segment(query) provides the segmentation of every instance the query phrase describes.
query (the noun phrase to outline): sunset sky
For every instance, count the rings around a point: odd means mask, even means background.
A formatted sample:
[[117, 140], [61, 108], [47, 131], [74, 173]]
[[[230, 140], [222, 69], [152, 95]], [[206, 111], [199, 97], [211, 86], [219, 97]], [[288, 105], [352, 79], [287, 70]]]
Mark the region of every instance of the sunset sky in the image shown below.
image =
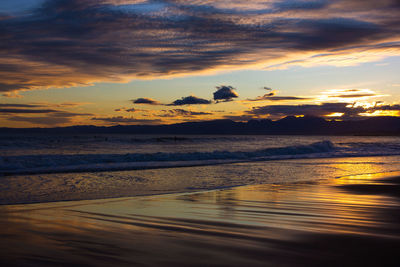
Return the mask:
[[0, 2], [0, 127], [50, 127], [75, 125], [158, 124], [219, 119], [232, 119], [236, 121], [265, 118], [278, 119], [287, 116], [301, 116], [308, 115], [340, 119], [357, 119], [363, 116], [400, 115], [400, 2], [396, 0], [321, 0], [307, 1], [223, 0], [219, 1], [199, 0], [169, 0], [163, 1], [129, 0], [14, 0]]

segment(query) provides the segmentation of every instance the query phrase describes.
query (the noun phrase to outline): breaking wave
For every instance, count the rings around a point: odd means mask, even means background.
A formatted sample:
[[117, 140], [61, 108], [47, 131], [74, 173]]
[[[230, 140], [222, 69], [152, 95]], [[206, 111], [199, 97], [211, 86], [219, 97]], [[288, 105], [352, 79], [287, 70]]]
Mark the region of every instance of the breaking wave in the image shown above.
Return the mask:
[[203, 152], [169, 153], [161, 152], [153, 153], [102, 154], [60, 154], [5, 156], [0, 157], [0, 174], [6, 175], [21, 174], [30, 174], [53, 173], [105, 171], [144, 169], [173, 167], [196, 166], [220, 164], [238, 162], [300, 158], [327, 157], [335, 155], [335, 147], [331, 141], [323, 141], [305, 145], [291, 146], [248, 151], [221, 151]]

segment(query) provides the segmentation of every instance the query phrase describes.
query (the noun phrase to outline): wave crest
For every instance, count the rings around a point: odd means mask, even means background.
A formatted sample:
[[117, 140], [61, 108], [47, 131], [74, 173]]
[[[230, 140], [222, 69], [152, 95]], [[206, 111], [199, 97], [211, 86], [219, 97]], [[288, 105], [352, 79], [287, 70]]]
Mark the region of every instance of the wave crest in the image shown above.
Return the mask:
[[323, 141], [307, 145], [292, 146], [249, 151], [224, 151], [202, 152], [176, 153], [140, 153], [118, 154], [77, 154], [65, 155], [61, 154], [53, 155], [34, 155], [10, 156], [0, 157], [0, 172], [5, 175], [18, 174], [35, 174], [44, 173], [67, 172], [104, 171], [168, 167], [193, 166], [228, 163], [234, 162], [260, 160], [277, 159], [281, 156], [290, 156], [330, 152], [336, 149], [331, 141]]

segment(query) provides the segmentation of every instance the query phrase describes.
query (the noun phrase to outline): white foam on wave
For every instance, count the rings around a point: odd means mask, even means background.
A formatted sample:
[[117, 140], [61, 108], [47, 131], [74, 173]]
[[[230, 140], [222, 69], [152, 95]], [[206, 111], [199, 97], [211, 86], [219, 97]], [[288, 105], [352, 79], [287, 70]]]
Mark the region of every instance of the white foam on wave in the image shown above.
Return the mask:
[[[366, 156], [376, 156], [399, 155], [399, 150], [384, 150], [379, 146], [372, 148], [370, 144], [366, 147], [362, 145], [342, 147], [337, 147], [330, 141], [323, 141], [305, 145], [291, 146], [248, 151], [224, 151], [175, 153], [166, 153], [162, 152], [154, 153], [103, 154], [58, 154], [38, 155], [6, 156], [0, 157], [0, 174], [6, 175], [25, 174], [84, 172], [111, 171], [179, 167], [198, 166], [257, 161], [294, 159], [309, 158], [318, 158]], [[358, 146], [358, 150], [353, 148]]]
[[118, 154], [71, 154], [67, 155], [63, 154], [31, 155], [0, 157], [0, 173], [7, 174], [36, 174], [41, 173], [64, 172], [104, 171], [113, 170], [138, 169], [151, 168], [174, 167], [207, 165], [247, 161], [266, 159], [284, 158], [301, 155], [330, 152], [334, 150], [334, 146], [329, 140], [308, 145], [292, 146], [277, 148], [269, 148], [260, 150], [248, 151], [224, 151], [202, 152], [174, 153], [140, 153]]

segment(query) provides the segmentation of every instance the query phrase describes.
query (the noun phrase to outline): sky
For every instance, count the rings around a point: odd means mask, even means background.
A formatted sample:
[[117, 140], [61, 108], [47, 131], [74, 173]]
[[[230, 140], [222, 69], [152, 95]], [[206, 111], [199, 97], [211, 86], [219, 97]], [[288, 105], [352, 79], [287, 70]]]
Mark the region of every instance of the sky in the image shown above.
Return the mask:
[[288, 116], [319, 116], [327, 119], [352, 120], [373, 116], [400, 116], [400, 2], [396, 0], [334, 0], [330, 1], [240, 0], [166, 0], [162, 1], [142, 0], [6, 0], [0, 2], [0, 127], [52, 127], [76, 125], [100, 125], [163, 124], [220, 119], [243, 121], [254, 119], [278, 119]]

